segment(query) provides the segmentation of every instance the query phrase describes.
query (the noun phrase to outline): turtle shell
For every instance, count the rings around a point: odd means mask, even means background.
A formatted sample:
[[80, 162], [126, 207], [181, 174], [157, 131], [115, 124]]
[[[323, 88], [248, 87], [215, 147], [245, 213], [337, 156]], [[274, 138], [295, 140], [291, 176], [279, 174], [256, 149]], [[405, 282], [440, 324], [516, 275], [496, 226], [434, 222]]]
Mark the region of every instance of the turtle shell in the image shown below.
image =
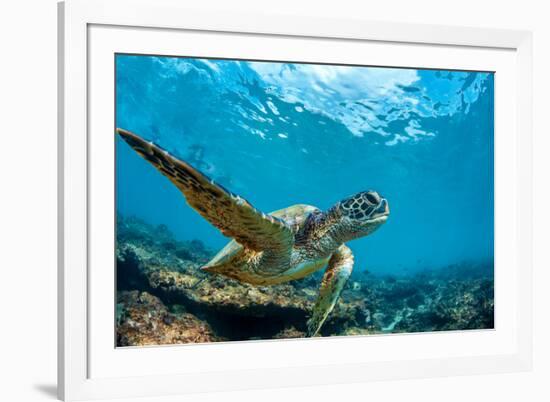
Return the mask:
[[[271, 212], [269, 215], [276, 217], [282, 220], [291, 228], [294, 233], [298, 232], [310, 214], [320, 210], [316, 207], [304, 204], [297, 204], [286, 208]], [[234, 240], [232, 240], [213, 257], [204, 267], [212, 269], [220, 265], [224, 265], [230, 262], [243, 250], [243, 246]]]

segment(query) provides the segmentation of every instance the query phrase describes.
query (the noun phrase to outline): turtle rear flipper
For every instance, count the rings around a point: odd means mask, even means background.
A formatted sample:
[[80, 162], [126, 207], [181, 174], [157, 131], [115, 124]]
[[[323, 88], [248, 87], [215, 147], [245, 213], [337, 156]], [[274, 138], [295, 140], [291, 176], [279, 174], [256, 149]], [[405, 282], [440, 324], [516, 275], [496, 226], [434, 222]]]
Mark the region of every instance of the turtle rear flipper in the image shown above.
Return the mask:
[[316, 335], [330, 313], [333, 309], [338, 299], [343, 288], [351, 274], [354, 262], [354, 258], [350, 249], [345, 245], [341, 245], [338, 250], [334, 253], [329, 261], [328, 266], [323, 277], [319, 291], [319, 295], [314, 306], [311, 317], [307, 323], [307, 337], [311, 337]]
[[233, 238], [242, 245], [255, 251], [263, 251], [268, 250], [276, 252], [280, 256], [289, 255], [294, 241], [294, 236], [290, 228], [280, 219], [263, 213], [252, 206], [249, 202], [225, 189], [187, 163], [172, 156], [166, 151], [152, 143], [146, 141], [134, 133], [118, 128], [117, 132], [136, 152], [152, 164], [178, 188], [184, 195], [189, 205], [218, 229], [225, 235]]

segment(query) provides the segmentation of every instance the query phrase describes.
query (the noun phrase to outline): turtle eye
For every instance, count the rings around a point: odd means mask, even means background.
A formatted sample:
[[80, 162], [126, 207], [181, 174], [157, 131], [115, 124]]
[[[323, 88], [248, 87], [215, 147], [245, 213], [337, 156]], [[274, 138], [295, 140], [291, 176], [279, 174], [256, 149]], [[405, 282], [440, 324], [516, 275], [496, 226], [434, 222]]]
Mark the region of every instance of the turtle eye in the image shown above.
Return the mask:
[[378, 194], [375, 192], [370, 192], [370, 191], [366, 193], [366, 200], [372, 204], [377, 204], [380, 202], [380, 198]]

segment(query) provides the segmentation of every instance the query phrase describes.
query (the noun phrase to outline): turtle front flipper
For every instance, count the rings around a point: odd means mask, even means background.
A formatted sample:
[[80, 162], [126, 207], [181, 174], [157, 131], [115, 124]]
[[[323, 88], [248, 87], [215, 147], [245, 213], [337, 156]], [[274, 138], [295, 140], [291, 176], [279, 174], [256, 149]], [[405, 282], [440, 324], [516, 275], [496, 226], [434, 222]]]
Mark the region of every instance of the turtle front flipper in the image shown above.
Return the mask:
[[133, 133], [122, 129], [117, 129], [118, 134], [141, 156], [148, 161], [173, 183], [184, 195], [189, 205], [218, 229], [225, 235], [233, 238], [242, 245], [255, 251], [272, 250], [276, 255], [290, 258], [290, 253], [294, 240], [294, 236], [290, 228], [280, 219], [263, 213], [252, 206], [249, 202], [237, 195], [231, 193], [197, 170], [187, 163], [176, 158], [163, 149]]
[[319, 291], [319, 295], [314, 306], [311, 318], [307, 321], [307, 337], [311, 337], [316, 335], [330, 313], [333, 309], [338, 299], [343, 288], [351, 274], [354, 262], [354, 258], [350, 249], [345, 245], [341, 245], [333, 255], [329, 261], [328, 266], [323, 277]]

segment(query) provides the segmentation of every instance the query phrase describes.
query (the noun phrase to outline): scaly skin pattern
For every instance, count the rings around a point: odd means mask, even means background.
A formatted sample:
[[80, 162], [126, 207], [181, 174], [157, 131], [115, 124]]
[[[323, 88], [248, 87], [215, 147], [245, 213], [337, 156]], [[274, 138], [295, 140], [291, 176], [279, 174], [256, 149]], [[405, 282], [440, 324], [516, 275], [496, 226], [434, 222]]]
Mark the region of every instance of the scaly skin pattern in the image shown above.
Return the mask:
[[313, 309], [313, 313], [307, 323], [307, 337], [315, 336], [335, 306], [341, 292], [352, 272], [354, 261], [353, 255], [351, 251], [346, 245], [342, 245], [338, 249], [332, 256], [330, 260], [320, 285], [319, 294]]

